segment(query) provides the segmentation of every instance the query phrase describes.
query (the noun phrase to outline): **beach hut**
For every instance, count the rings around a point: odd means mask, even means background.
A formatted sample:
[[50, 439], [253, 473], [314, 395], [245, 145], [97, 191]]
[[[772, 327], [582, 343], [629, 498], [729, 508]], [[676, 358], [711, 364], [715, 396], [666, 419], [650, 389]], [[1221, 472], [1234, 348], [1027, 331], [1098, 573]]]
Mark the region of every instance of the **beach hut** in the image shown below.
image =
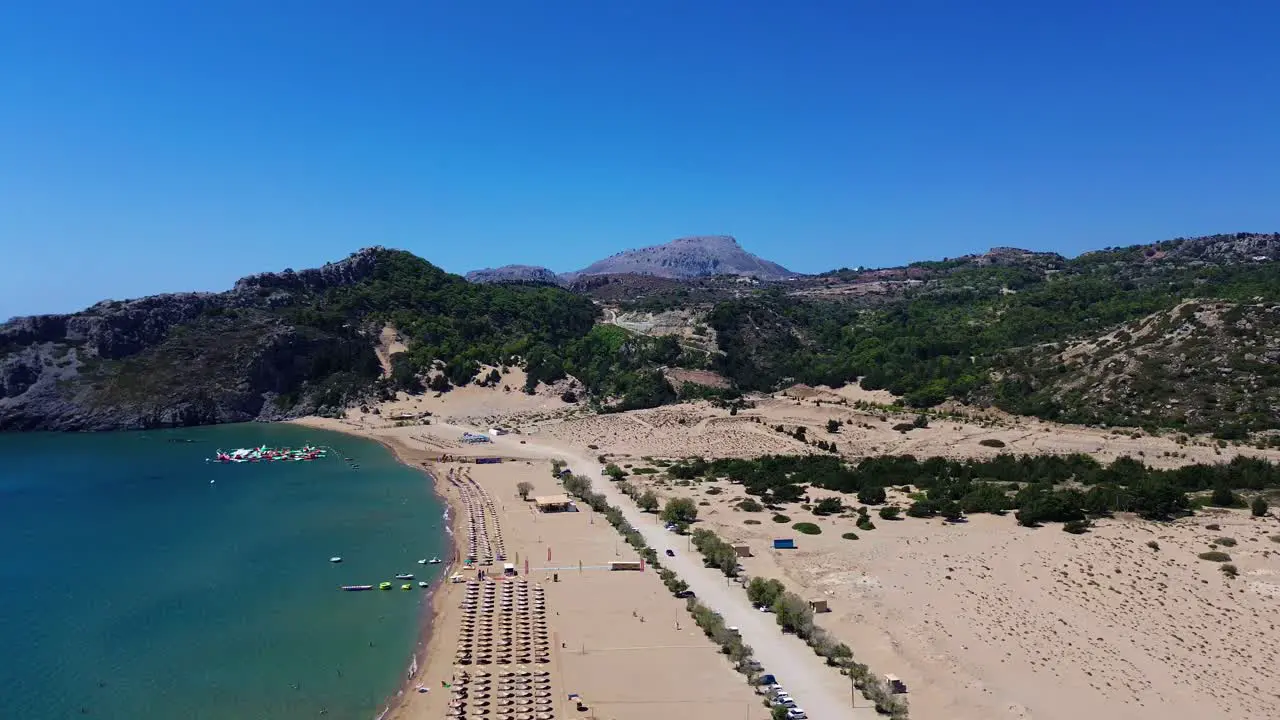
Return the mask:
[[897, 676], [890, 674], [886, 674], [884, 678], [886, 685], [892, 694], [904, 694], [908, 691], [905, 685]]
[[824, 599], [812, 599], [808, 601], [809, 608], [815, 613], [823, 613], [830, 612], [828, 601]]
[[745, 543], [736, 543], [732, 545], [732, 547], [738, 557], [751, 557], [752, 555], [751, 550], [749, 545]]
[[774, 539], [772, 545], [774, 549], [795, 549], [795, 544], [794, 539], [786, 538], [788, 539]]
[[572, 501], [568, 495], [560, 494], [562, 495], [542, 496], [538, 496], [534, 498], [535, 506], [539, 512], [548, 513], [569, 511], [572, 507]]

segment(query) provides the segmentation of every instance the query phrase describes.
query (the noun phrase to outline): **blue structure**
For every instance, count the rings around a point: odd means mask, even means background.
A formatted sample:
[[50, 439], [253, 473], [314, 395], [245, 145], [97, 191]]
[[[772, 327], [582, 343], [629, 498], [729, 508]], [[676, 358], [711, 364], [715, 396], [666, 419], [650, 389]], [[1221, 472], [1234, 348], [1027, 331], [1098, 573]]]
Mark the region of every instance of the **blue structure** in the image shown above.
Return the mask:
[[773, 549], [795, 549], [795, 544], [793, 539], [787, 538], [789, 539], [773, 539]]

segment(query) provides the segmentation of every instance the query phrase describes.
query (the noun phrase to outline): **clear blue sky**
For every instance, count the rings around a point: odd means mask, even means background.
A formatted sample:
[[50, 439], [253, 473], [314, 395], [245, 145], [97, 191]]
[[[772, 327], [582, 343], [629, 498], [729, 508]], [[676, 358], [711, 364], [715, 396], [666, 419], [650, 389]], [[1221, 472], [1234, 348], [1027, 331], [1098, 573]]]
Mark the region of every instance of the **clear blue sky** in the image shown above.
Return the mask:
[[244, 1], [55, 0], [4, 3], [0, 18], [0, 316], [74, 310], [97, 300], [187, 289], [224, 289], [238, 276], [261, 270], [313, 266], [373, 243], [409, 249], [454, 272], [515, 261], [572, 270], [604, 255], [689, 234], [733, 233], [750, 250], [803, 272], [845, 265], [886, 265], [1013, 245], [1073, 254], [1091, 248], [1213, 232], [1280, 230], [1280, 3], [1155, 1], [1053, 2], [658, 0]]

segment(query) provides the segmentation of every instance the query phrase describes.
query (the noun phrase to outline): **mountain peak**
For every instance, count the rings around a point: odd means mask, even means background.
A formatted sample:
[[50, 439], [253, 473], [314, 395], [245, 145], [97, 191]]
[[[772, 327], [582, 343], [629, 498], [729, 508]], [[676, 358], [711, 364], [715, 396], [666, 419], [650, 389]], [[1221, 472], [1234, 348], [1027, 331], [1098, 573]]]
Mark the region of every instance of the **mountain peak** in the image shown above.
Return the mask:
[[681, 279], [721, 275], [749, 276], [767, 280], [785, 279], [796, 275], [780, 265], [760, 258], [746, 251], [734, 237], [725, 235], [681, 237], [664, 244], [621, 252], [567, 276], [571, 278], [586, 275], [623, 274], [629, 273]]

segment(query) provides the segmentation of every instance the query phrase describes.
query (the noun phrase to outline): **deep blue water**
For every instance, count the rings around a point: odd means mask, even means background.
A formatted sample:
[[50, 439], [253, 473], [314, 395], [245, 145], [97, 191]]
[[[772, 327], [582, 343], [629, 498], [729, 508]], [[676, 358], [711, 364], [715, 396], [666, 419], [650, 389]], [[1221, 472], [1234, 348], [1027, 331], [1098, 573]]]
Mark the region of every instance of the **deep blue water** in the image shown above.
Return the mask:
[[[423, 474], [401, 465], [378, 443], [292, 426], [252, 424], [157, 432], [86, 434], [0, 434], [0, 718], [46, 719], [97, 718], [140, 720], [183, 718], [235, 719], [372, 718], [400, 682], [414, 647], [424, 590], [378, 592], [339, 592], [341, 584], [376, 584], [404, 571], [430, 581], [442, 566], [418, 565], [416, 559], [444, 554], [443, 509]], [[204, 462], [218, 448], [301, 445], [308, 441], [340, 451], [321, 461], [224, 465]]]

